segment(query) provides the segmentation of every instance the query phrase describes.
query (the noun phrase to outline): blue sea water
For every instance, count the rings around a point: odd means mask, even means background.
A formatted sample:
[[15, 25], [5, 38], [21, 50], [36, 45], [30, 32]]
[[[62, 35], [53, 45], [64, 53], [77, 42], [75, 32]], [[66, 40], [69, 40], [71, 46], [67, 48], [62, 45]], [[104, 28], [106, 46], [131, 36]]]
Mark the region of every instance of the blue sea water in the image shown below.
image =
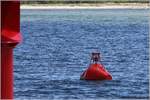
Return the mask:
[[[21, 31], [23, 36], [23, 40], [21, 44], [16, 47], [14, 51], [14, 86], [15, 98], [20, 100], [25, 99], [38, 99], [61, 100], [70, 100], [74, 99], [83, 100], [88, 100], [115, 99], [149, 99], [149, 93], [148, 62], [149, 61], [148, 52], [149, 44], [148, 46], [149, 24], [149, 17], [148, 15], [149, 11], [145, 9], [102, 9], [104, 10], [96, 9], [83, 9], [85, 10], [77, 9], [68, 10], [63, 9], [59, 10], [21, 10]], [[90, 53], [97, 49], [101, 52], [102, 56], [102, 61], [106, 69], [112, 74], [113, 80], [111, 81], [89, 81], [79, 80], [81, 74], [88, 66], [90, 59]]]

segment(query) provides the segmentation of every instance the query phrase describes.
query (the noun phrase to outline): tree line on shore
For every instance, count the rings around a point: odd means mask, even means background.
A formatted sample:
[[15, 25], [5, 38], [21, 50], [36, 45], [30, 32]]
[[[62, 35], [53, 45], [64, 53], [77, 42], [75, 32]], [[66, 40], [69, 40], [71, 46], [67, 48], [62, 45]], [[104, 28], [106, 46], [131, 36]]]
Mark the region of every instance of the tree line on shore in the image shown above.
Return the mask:
[[92, 3], [149, 3], [149, 0], [44, 0], [42, 1], [21, 1], [21, 4], [74, 4], [87, 3], [91, 4]]

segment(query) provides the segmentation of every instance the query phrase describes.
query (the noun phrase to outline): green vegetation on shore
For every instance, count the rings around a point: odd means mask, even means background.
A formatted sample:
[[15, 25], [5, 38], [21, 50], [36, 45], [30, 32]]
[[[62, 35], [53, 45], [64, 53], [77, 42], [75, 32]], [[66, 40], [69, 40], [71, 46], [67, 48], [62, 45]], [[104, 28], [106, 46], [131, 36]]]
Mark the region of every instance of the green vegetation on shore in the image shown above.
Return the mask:
[[149, 3], [149, 0], [48, 0], [46, 1], [21, 1], [21, 4], [82, 4], [87, 3], [88, 4], [103, 3]]

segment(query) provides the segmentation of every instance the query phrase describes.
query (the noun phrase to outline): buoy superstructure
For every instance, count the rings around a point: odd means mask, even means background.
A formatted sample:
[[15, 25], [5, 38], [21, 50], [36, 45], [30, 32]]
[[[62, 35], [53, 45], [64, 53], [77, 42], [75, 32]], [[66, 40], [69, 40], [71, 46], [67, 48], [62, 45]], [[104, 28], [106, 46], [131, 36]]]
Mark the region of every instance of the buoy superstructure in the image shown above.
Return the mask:
[[85, 70], [81, 75], [80, 79], [83, 80], [112, 80], [112, 76], [111, 75], [105, 68], [101, 62], [100, 64], [100, 53], [98, 52], [93, 52], [91, 56], [91, 58], [92, 64], [91, 62], [88, 68], [88, 69]]

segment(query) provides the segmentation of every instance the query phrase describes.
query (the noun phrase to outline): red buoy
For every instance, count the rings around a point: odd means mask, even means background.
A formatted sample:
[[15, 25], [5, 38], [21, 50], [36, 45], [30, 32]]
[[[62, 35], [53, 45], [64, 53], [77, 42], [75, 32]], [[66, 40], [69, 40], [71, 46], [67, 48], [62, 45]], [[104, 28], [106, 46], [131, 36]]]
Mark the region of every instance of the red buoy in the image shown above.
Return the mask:
[[107, 71], [101, 63], [97, 63], [100, 61], [100, 53], [92, 53], [92, 55], [91, 59], [93, 62], [93, 63], [89, 65], [88, 69], [84, 71], [80, 78], [80, 79], [89, 80], [112, 80], [112, 77]]

